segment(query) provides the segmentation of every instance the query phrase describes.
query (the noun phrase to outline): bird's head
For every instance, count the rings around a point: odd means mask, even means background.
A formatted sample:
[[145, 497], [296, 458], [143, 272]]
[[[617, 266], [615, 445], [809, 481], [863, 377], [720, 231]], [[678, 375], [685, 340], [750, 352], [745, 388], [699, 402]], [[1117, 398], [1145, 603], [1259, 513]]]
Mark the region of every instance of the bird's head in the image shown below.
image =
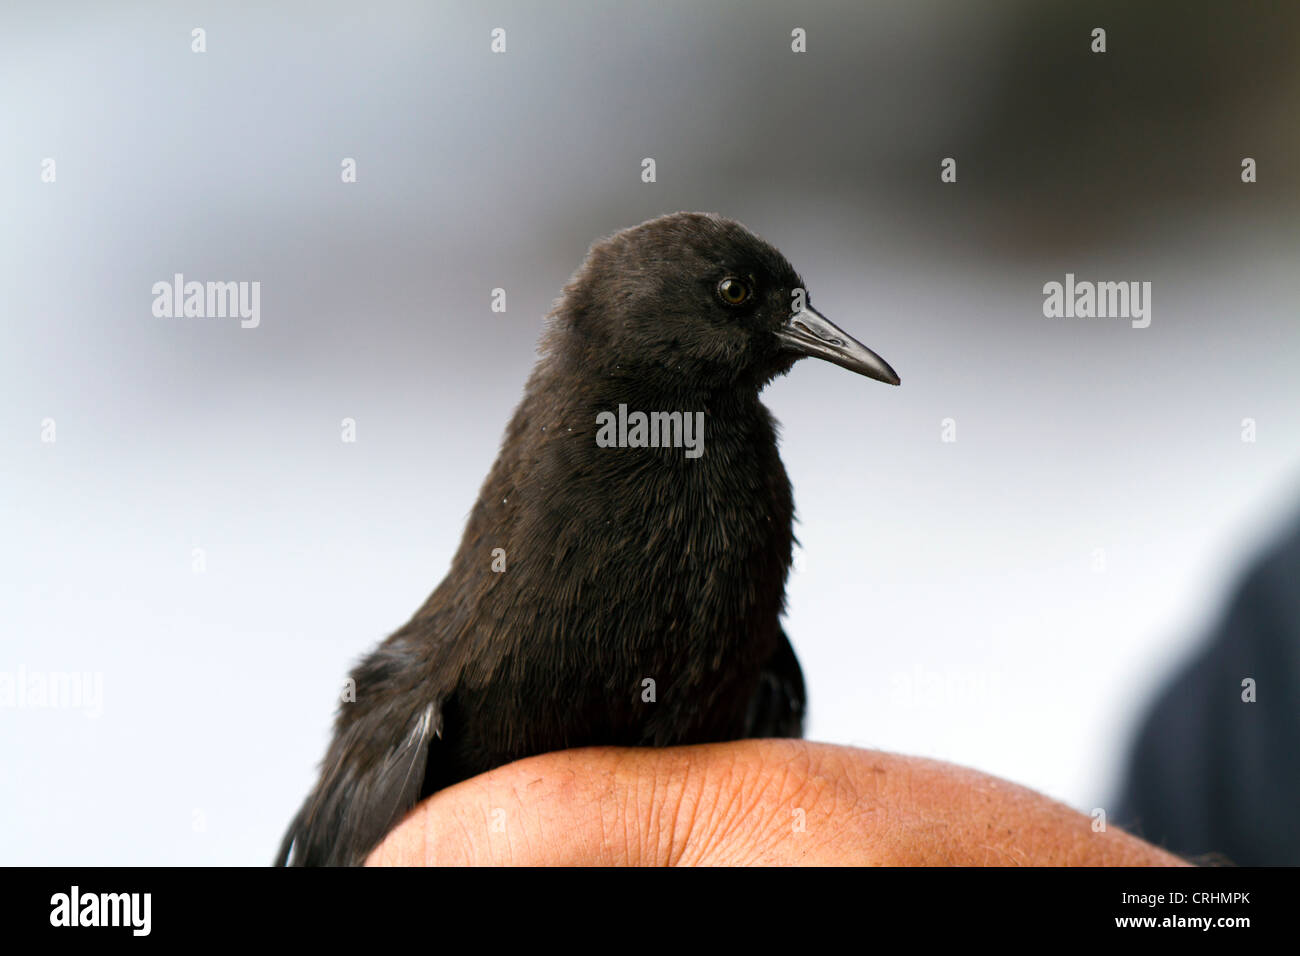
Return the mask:
[[802, 279], [781, 253], [740, 224], [713, 214], [675, 213], [642, 223], [595, 243], [558, 302], [549, 339], [552, 353], [562, 347], [568, 356], [603, 375], [625, 380], [645, 379], [711, 389], [761, 387], [805, 356], [818, 357], [882, 382], [899, 385], [899, 378], [882, 358], [812, 309]]

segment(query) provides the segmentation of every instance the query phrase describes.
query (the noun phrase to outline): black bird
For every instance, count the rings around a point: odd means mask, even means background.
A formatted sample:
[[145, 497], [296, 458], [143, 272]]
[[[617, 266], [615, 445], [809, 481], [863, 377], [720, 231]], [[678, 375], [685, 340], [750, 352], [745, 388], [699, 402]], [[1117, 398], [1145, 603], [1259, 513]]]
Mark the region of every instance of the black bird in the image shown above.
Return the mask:
[[[535, 367], [474, 508], [448, 574], [418, 612], [354, 669], [355, 700], [341, 704], [319, 781], [287, 830], [277, 862], [304, 865], [356, 865], [423, 796], [529, 754], [588, 745], [666, 746], [802, 733], [805, 693], [800, 667], [780, 623], [794, 535], [792, 489], [778, 453], [775, 422], [757, 395], [803, 356], [816, 356], [890, 385], [900, 381], [886, 362], [810, 307], [802, 280], [781, 253], [737, 223], [711, 214], [677, 213], [627, 229], [594, 244], [548, 317]], [[678, 412], [685, 425], [661, 423], [659, 447], [638, 447], [635, 425], [627, 429], [625, 448], [598, 441], [602, 422], [636, 413]], [[703, 446], [690, 450], [683, 429], [703, 413]]]

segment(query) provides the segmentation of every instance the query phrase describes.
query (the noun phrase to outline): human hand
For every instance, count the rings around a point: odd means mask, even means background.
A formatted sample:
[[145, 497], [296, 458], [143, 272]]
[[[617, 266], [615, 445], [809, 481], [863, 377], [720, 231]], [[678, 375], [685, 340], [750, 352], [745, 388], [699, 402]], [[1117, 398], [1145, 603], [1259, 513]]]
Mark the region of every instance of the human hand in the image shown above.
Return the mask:
[[796, 740], [749, 740], [673, 748], [590, 748], [549, 753], [509, 764], [434, 794], [411, 812], [370, 855], [366, 865], [1184, 865], [1183, 861], [1116, 828], [1093, 832], [1092, 819], [1026, 788], [969, 769], [926, 759]]

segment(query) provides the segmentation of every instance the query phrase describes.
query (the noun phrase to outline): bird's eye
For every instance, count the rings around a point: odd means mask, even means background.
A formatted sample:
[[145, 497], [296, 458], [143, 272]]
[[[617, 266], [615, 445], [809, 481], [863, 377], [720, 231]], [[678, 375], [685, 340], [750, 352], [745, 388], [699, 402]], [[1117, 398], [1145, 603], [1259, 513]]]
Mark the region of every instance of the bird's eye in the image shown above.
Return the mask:
[[743, 304], [749, 299], [751, 292], [749, 285], [744, 281], [735, 277], [726, 277], [719, 283], [717, 289], [719, 297], [728, 305], [735, 306]]

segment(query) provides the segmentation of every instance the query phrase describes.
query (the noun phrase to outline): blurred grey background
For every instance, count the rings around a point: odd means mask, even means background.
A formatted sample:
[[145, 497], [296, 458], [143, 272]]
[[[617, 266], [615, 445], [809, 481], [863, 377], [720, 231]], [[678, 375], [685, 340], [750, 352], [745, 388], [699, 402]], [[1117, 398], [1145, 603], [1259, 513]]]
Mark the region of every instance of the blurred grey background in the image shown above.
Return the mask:
[[[1300, 7], [1279, 4], [778, 3], [648, 3], [7, 3], [0, 14], [0, 317], [0, 671], [100, 673], [101, 710], [0, 705], [0, 862], [264, 864], [313, 779], [348, 665], [408, 617], [441, 578], [531, 364], [541, 318], [594, 238], [669, 210], [710, 210], [739, 219], [781, 248], [803, 273], [818, 308], [888, 359], [905, 383], [889, 390], [829, 366], [804, 363], [768, 390], [802, 522], [786, 627], [803, 662], [811, 694], [810, 737], [949, 759], [1021, 782], [1086, 810], [1105, 805], [1143, 702], [1203, 633], [1242, 564], [1300, 502], [1300, 348], [1296, 154]], [[1043, 285], [1065, 277], [1152, 282], [1153, 322], [1043, 318]], [[261, 322], [153, 317], [151, 285], [179, 272], [189, 279], [261, 281]], [[1258, 183], [1241, 183], [1242, 157], [1258, 161]], [[958, 182], [940, 183], [942, 158], [957, 159]], [[489, 311], [492, 288], [507, 289], [508, 312]], [[1107, 53], [1089, 52], [1096, 26], [1107, 28]], [[657, 160], [657, 183], [640, 181], [642, 158]], [[490, 52], [492, 28], [506, 29], [506, 53]], [[791, 52], [793, 28], [807, 30], [807, 53]], [[355, 418], [357, 442], [341, 442], [340, 421]], [[340, 182], [346, 157], [357, 161], [358, 182]], [[206, 53], [191, 52], [193, 28], [206, 30]], [[56, 182], [41, 182], [43, 159], [56, 160]]]

